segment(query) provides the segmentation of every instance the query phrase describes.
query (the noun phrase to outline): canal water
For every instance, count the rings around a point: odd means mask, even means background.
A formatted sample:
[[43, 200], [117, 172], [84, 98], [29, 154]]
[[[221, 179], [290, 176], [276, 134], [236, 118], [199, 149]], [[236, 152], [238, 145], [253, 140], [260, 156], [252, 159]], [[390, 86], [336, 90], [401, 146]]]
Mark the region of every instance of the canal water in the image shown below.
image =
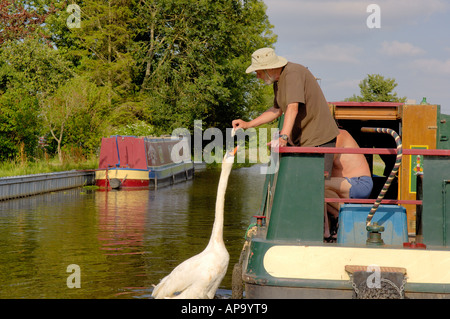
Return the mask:
[[[214, 219], [215, 202], [220, 169], [208, 169], [196, 172], [193, 180], [154, 190], [115, 190], [109, 191], [80, 188], [0, 202], [0, 298], [95, 298], [100, 299], [129, 298], [150, 298], [154, 285], [180, 263], [203, 250], [208, 243]], [[260, 166], [256, 165], [248, 168], [232, 169], [226, 194], [224, 232], [224, 240], [230, 255], [228, 271], [217, 292], [217, 298], [231, 298], [231, 281], [233, 265], [238, 261], [244, 240], [243, 236], [253, 215], [257, 214], [261, 203], [264, 175], [260, 174]], [[80, 287], [68, 288], [78, 283]]]

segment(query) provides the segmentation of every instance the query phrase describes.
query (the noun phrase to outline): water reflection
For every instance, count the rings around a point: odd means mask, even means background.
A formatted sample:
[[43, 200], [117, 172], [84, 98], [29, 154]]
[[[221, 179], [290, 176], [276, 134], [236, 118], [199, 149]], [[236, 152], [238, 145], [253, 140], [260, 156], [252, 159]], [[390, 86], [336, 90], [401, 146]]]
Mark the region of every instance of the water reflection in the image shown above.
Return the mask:
[[[202, 251], [206, 246], [212, 230], [219, 170], [206, 170], [197, 173], [193, 180], [157, 190], [111, 191], [92, 191], [76, 189], [9, 201], [0, 202], [0, 298], [146, 298], [151, 294], [152, 284], [155, 284], [181, 262]], [[230, 294], [232, 266], [238, 261], [243, 242], [243, 235], [252, 215], [259, 209], [264, 176], [259, 174], [259, 168], [255, 166], [250, 168], [234, 169], [231, 174], [226, 195], [224, 240], [231, 257], [227, 274], [220, 287], [219, 294]], [[65, 282], [70, 273], [65, 270], [69, 264], [78, 264], [81, 270], [81, 288], [69, 289]]]
[[148, 208], [148, 191], [137, 190], [135, 191], [98, 191], [95, 197], [95, 203], [98, 210], [98, 241], [100, 245], [100, 249], [105, 251], [105, 255], [110, 256], [132, 254], [141, 254], [144, 252], [142, 248], [143, 244], [145, 224], [145, 219]]

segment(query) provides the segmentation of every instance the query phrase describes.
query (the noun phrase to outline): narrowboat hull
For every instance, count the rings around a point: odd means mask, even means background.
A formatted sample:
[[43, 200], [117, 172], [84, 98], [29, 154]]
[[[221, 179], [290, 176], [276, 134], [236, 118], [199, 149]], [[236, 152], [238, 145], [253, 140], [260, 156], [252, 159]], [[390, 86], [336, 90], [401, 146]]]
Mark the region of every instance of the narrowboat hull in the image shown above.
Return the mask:
[[[245, 284], [245, 297], [251, 299], [305, 299], [314, 298], [338, 299], [355, 298], [358, 290], [352, 277], [355, 270], [366, 272], [371, 265], [380, 265], [380, 281], [383, 282], [385, 277], [399, 275], [400, 280], [386, 280], [390, 285], [392, 289], [390, 298], [450, 298], [450, 251], [443, 248], [439, 249], [410, 249], [386, 247], [375, 248], [371, 247], [348, 247], [330, 244], [326, 245], [289, 243], [284, 243], [254, 239], [251, 243], [245, 257], [243, 277]], [[375, 294], [376, 288], [372, 288]]]
[[[373, 174], [374, 186], [373, 194], [366, 200], [339, 199], [341, 204], [339, 211], [337, 237], [331, 242], [324, 239], [324, 215], [326, 203], [338, 200], [325, 198], [324, 185], [324, 153], [343, 153], [347, 151], [328, 148], [279, 148], [278, 171], [266, 176], [261, 205], [245, 234], [245, 240], [239, 261], [233, 269], [233, 297], [254, 299], [325, 298], [450, 298], [450, 146], [448, 139], [450, 116], [439, 114], [440, 107], [435, 105], [408, 106], [394, 103], [346, 103], [331, 108], [334, 117], [341, 120], [353, 134], [363, 148], [350, 150], [371, 157], [375, 154], [394, 157], [384, 163], [393, 163], [401, 151], [401, 139], [397, 139], [397, 152], [392, 147], [393, 142], [383, 137], [368, 136], [367, 124], [382, 124], [399, 130], [404, 139], [403, 162], [389, 192], [386, 192], [389, 178]], [[438, 129], [433, 134], [431, 141], [425, 140], [425, 130], [428, 135], [432, 129]], [[430, 119], [421, 116], [422, 112], [434, 113], [434, 118]], [[409, 118], [414, 118], [414, 128], [408, 128], [410, 122]], [[371, 222], [383, 228], [368, 228]], [[377, 207], [377, 211], [370, 216], [372, 207]], [[382, 184], [375, 183], [378, 179], [382, 180]]]
[[165, 186], [192, 179], [194, 175], [194, 167], [192, 163], [183, 163], [183, 164], [168, 166], [160, 168], [150, 168], [147, 170], [142, 170], [114, 168], [106, 170], [96, 170], [95, 175], [96, 185], [102, 188], [110, 187], [115, 188], [112, 184], [120, 182], [120, 188], [147, 188], [154, 189]]
[[150, 183], [149, 175], [149, 171], [145, 170], [119, 169], [115, 168], [114, 169], [102, 170], [97, 170], [95, 173], [96, 185], [100, 187], [105, 188], [110, 187], [111, 180], [116, 180], [120, 181], [120, 187], [149, 187], [149, 181]]
[[[153, 189], [192, 179], [194, 174], [194, 164], [190, 159], [189, 154], [181, 154], [186, 148], [178, 147], [180, 143], [184, 143], [183, 139], [175, 138], [155, 138], [128, 136], [113, 136], [108, 138], [103, 138], [100, 152], [99, 167], [95, 173], [96, 185], [103, 188], [148, 188]], [[172, 150], [176, 147], [176, 159], [173, 158]]]

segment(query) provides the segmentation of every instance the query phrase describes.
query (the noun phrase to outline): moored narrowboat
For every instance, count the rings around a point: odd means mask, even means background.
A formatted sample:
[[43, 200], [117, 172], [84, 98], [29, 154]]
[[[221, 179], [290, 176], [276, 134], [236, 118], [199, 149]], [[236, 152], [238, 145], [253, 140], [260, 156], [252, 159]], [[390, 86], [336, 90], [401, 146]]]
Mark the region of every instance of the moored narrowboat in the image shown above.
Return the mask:
[[183, 138], [165, 137], [147, 137], [125, 136], [117, 135], [102, 139], [99, 160], [99, 166], [95, 173], [96, 185], [103, 188], [131, 188], [144, 187], [152, 189], [171, 184], [192, 179], [194, 172], [194, 166], [189, 154], [182, 154], [185, 148], [179, 147], [180, 143], [184, 143]]
[[[233, 297], [260, 298], [450, 298], [450, 172], [449, 115], [441, 114], [439, 105], [412, 105], [400, 103], [375, 103], [337, 102], [330, 104], [330, 110], [341, 127], [350, 132], [361, 148], [355, 149], [291, 147], [279, 148], [278, 171], [266, 176], [260, 210], [255, 215], [245, 235], [245, 240], [240, 259], [233, 270]], [[371, 169], [374, 186], [369, 199], [326, 198], [324, 188], [324, 153], [352, 153], [365, 154]], [[324, 213], [326, 202], [340, 202], [336, 241], [324, 241]], [[376, 175], [373, 171], [374, 156], [380, 156], [385, 165], [385, 173]]]

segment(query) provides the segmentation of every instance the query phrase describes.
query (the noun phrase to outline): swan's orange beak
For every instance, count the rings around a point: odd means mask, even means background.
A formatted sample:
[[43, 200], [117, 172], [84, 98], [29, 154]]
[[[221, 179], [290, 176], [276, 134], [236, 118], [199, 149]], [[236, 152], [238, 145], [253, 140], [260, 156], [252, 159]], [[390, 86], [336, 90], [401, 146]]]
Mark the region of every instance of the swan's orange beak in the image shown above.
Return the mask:
[[235, 149], [229, 152], [229, 156], [234, 156], [235, 155], [237, 151], [239, 146], [237, 146], [234, 148]]

